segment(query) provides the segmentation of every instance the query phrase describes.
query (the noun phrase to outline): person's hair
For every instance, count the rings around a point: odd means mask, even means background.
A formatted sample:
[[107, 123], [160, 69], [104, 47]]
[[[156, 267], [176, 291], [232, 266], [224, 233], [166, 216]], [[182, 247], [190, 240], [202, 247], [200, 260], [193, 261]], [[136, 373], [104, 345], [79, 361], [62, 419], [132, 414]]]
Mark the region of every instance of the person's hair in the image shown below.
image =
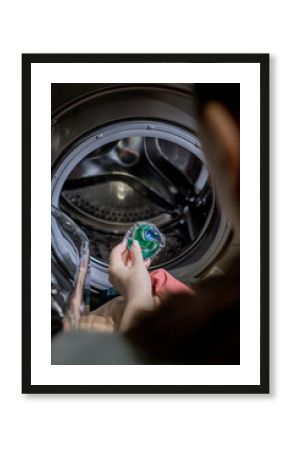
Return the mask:
[[239, 257], [233, 264], [229, 273], [225, 276], [214, 277], [206, 279], [194, 288], [196, 293], [192, 295], [174, 295], [153, 312], [141, 315], [135, 326], [126, 333], [128, 337], [149, 362], [157, 364], [239, 364], [240, 358], [240, 316], [239, 293]]
[[240, 83], [202, 83], [200, 84], [194, 84], [194, 92], [196, 99], [196, 112], [198, 117], [202, 120], [203, 110], [205, 106], [210, 102], [217, 102], [222, 104], [231, 114], [235, 119], [238, 124], [240, 123]]

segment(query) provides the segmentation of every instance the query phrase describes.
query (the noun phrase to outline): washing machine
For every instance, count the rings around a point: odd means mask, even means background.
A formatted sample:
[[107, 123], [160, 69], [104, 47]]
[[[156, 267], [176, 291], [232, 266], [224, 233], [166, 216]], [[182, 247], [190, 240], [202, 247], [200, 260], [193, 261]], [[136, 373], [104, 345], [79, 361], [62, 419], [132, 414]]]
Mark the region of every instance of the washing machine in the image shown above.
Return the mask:
[[[196, 104], [193, 84], [51, 84], [52, 110], [51, 133], [51, 203], [53, 207], [64, 212], [83, 232], [89, 240], [90, 260], [90, 292], [102, 292], [111, 286], [108, 276], [108, 262], [111, 249], [121, 241], [128, 228], [137, 221], [154, 223], [166, 237], [166, 246], [157, 256], [149, 270], [163, 268], [182, 281], [204, 277], [228, 249], [232, 238], [232, 227], [219, 206], [199, 137], [196, 116]], [[58, 228], [58, 221], [53, 221], [52, 226], [52, 252], [55, 263], [65, 265], [66, 257], [63, 253], [62, 236]]]

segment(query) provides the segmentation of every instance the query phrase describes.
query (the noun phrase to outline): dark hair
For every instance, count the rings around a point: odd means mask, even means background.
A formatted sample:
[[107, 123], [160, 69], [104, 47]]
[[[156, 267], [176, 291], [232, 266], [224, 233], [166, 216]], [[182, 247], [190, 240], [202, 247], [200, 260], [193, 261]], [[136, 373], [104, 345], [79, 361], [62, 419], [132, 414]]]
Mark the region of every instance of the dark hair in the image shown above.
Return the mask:
[[231, 113], [238, 123], [240, 122], [240, 83], [202, 83], [200, 84], [194, 84], [194, 93], [196, 97], [196, 104], [197, 114], [202, 120], [202, 115], [204, 106], [210, 102], [215, 101], [220, 103], [224, 105]]
[[174, 295], [153, 312], [140, 316], [135, 326], [126, 333], [128, 337], [142, 354], [148, 363], [161, 364], [240, 364], [240, 320], [239, 287], [239, 258], [233, 264], [228, 275], [204, 280], [195, 289], [197, 294], [191, 295]]

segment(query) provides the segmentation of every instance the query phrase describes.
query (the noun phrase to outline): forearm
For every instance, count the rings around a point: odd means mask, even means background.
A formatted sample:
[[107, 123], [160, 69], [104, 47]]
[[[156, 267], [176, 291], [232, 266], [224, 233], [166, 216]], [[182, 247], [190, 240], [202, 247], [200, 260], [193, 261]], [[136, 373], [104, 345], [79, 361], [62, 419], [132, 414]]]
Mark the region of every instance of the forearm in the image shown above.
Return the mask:
[[125, 332], [132, 327], [135, 323], [136, 319], [140, 313], [152, 310], [154, 305], [154, 301], [152, 296], [149, 297], [143, 296], [134, 297], [136, 298], [131, 297], [127, 299], [127, 303], [123, 314], [119, 329], [121, 332]]

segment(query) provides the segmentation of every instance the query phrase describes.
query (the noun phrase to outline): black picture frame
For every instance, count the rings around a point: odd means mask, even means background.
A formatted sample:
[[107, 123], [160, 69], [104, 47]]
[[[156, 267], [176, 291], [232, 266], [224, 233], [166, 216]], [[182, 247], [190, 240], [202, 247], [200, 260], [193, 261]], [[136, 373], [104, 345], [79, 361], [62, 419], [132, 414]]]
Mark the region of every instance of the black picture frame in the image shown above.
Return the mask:
[[[22, 393], [42, 393], [53, 394], [57, 393], [98, 394], [136, 393], [141, 394], [205, 394], [216, 393], [220, 394], [231, 393], [243, 394], [258, 393], [269, 393], [269, 58], [269, 54], [22, 54], [22, 61]], [[256, 385], [121, 385], [31, 385], [31, 378], [31, 65], [34, 63], [145, 63], [255, 63], [260, 65], [260, 219], [260, 260], [261, 266], [260, 289], [260, 384]]]

